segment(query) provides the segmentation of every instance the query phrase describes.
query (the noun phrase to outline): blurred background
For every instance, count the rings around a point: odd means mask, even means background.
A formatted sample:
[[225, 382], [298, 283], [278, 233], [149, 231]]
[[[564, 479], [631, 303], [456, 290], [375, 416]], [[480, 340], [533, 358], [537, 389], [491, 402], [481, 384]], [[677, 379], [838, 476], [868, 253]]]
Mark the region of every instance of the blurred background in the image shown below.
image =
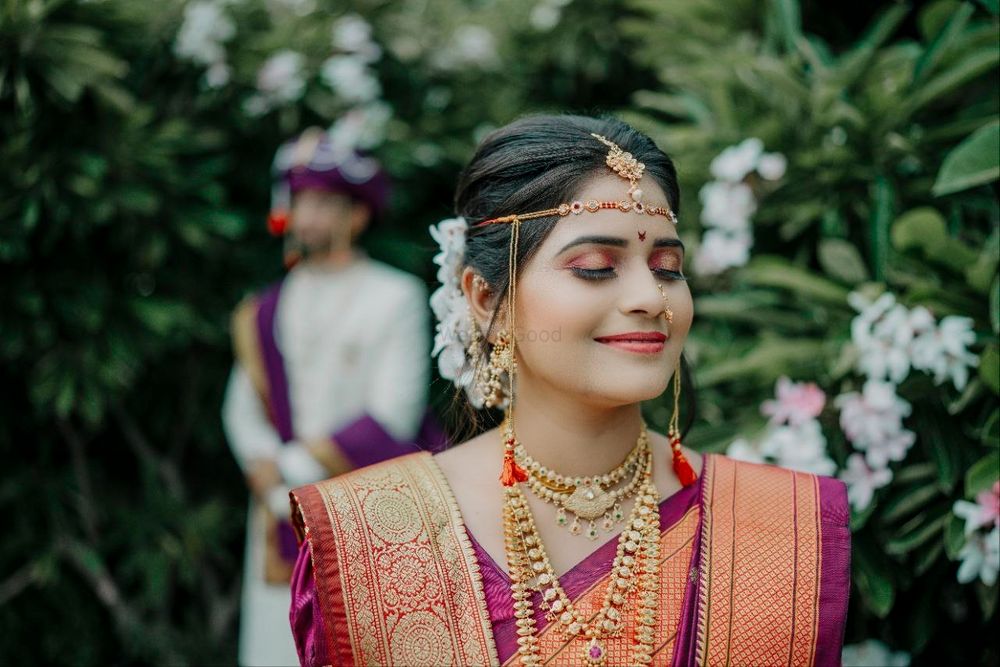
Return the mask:
[[[1000, 520], [1000, 282], [998, 0], [833, 4], [809, 0], [439, 0], [327, 2], [320, 0], [0, 0], [0, 359], [7, 388], [1, 407], [0, 659], [4, 662], [231, 664], [235, 662], [247, 491], [221, 432], [220, 404], [232, 358], [228, 316], [242, 297], [282, 276], [281, 243], [267, 234], [271, 160], [279, 143], [311, 124], [325, 127], [377, 155], [396, 183], [390, 213], [363, 242], [371, 255], [435, 284], [428, 226], [450, 215], [455, 177], [483, 134], [528, 112], [615, 113], [650, 134], [676, 161], [682, 181], [681, 235], [689, 249], [687, 272], [696, 298], [696, 321], [687, 350], [698, 387], [698, 412], [686, 445], [840, 477], [849, 485], [855, 548], [845, 664], [893, 665], [1000, 664], [994, 641]], [[451, 385], [437, 378], [431, 391], [434, 409], [448, 423]], [[669, 415], [666, 403], [648, 406], [649, 420], [662, 429]]]

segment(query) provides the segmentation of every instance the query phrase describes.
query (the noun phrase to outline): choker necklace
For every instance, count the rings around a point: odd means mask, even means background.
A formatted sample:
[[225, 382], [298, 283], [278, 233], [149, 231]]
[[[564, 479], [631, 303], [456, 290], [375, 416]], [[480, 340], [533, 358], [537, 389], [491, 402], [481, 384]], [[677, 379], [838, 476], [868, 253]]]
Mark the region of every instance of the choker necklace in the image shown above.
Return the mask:
[[532, 591], [541, 591], [540, 607], [569, 642], [578, 639], [586, 642], [581, 656], [583, 664], [595, 667], [604, 664], [607, 656], [606, 638], [621, 636], [627, 604], [636, 604], [636, 627], [634, 651], [630, 664], [647, 664], [651, 661], [659, 590], [659, 519], [658, 492], [652, 480], [652, 456], [646, 455], [642, 462], [638, 495], [626, 528], [621, 534], [601, 608], [595, 616], [577, 610], [558, 581], [541, 540], [533, 516], [518, 484], [505, 488], [504, 525], [505, 547], [511, 580], [521, 664], [527, 667], [539, 667], [541, 662], [531, 599]]
[[[620, 503], [634, 496], [641, 484], [646, 460], [652, 456], [645, 422], [642, 421], [640, 433], [635, 446], [619, 466], [605, 474], [588, 477], [572, 477], [560, 475], [531, 458], [519, 443], [514, 446], [514, 457], [527, 473], [529, 488], [537, 498], [557, 506], [556, 523], [567, 528], [572, 535], [583, 533], [591, 540], [596, 540], [599, 535], [596, 521], [602, 518], [601, 526], [605, 532], [609, 532], [625, 518]], [[630, 477], [624, 486], [612, 489], [610, 487]], [[586, 530], [582, 530], [581, 519], [589, 523]], [[574, 515], [571, 523], [567, 514]]]

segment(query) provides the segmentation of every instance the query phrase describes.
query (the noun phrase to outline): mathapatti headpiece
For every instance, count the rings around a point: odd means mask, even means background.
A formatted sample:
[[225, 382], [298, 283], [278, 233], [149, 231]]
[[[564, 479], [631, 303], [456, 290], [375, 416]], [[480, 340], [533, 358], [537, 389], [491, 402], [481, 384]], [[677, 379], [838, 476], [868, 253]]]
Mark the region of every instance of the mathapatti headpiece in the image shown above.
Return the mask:
[[599, 201], [595, 199], [584, 201], [577, 200], [548, 209], [526, 213], [509, 215], [486, 220], [474, 225], [478, 227], [500, 223], [510, 223], [516, 220], [527, 220], [558, 215], [563, 216], [607, 209], [616, 209], [623, 212], [633, 212], [655, 216], [663, 216], [676, 225], [678, 220], [669, 205], [646, 205], [642, 203], [643, 192], [638, 185], [646, 166], [637, 160], [630, 152], [623, 151], [618, 145], [601, 135], [592, 132], [591, 136], [610, 148], [605, 163], [618, 175], [631, 183], [627, 193], [629, 198], [616, 201]]

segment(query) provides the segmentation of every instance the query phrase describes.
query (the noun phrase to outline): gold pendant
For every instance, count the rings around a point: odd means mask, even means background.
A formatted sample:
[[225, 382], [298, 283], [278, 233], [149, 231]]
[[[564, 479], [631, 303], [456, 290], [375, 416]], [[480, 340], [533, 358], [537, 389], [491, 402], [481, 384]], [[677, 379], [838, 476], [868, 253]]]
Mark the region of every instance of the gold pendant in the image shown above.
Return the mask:
[[606, 652], [604, 647], [596, 638], [592, 638], [584, 652], [584, 661], [586, 665], [599, 666], [604, 664], [606, 656]]
[[583, 519], [592, 520], [604, 515], [615, 503], [615, 497], [607, 493], [598, 485], [586, 486], [582, 485], [577, 487], [574, 491], [562, 504], [565, 509]]

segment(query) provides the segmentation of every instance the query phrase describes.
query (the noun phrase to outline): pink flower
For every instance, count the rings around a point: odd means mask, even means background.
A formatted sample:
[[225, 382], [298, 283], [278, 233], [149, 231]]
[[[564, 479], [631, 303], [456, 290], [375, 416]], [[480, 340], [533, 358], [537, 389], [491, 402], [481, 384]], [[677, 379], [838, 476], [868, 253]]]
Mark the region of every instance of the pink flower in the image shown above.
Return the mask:
[[775, 424], [787, 423], [791, 425], [801, 424], [819, 416], [825, 404], [826, 394], [814, 383], [794, 383], [787, 377], [782, 376], [776, 383], [776, 400], [766, 400], [761, 405], [761, 413], [766, 416], [771, 416], [770, 423]]
[[1000, 480], [993, 485], [992, 490], [985, 490], [976, 495], [976, 503], [960, 500], [954, 503], [953, 510], [956, 515], [965, 520], [965, 534], [969, 535], [981, 527], [988, 527], [992, 525], [1000, 527]]

